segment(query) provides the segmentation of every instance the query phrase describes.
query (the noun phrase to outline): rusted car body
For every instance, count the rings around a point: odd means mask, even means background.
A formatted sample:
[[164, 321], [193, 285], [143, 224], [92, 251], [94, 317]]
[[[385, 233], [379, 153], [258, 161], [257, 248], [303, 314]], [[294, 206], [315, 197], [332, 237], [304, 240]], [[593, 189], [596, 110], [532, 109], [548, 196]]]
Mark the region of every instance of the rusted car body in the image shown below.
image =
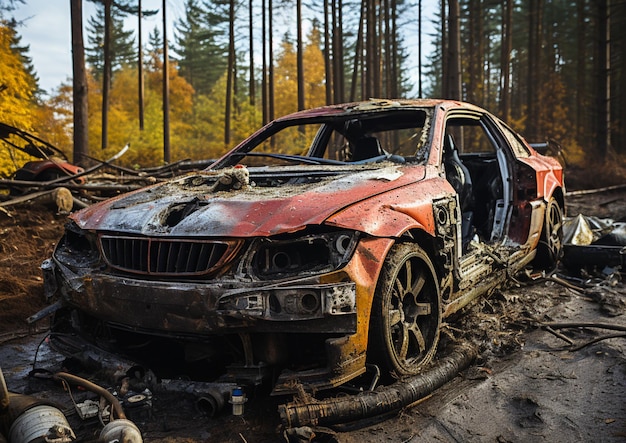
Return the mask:
[[432, 359], [437, 347], [441, 321], [480, 295], [490, 292], [526, 266], [551, 267], [558, 261], [561, 249], [564, 190], [562, 168], [554, 159], [540, 155], [508, 127], [485, 110], [462, 102], [435, 100], [396, 101], [375, 100], [304, 111], [280, 118], [258, 131], [206, 169], [103, 202], [72, 215], [65, 234], [52, 257], [43, 264], [48, 297], [59, 300], [52, 328], [51, 344], [75, 357], [85, 345], [131, 356], [149, 365], [159, 358], [194, 377], [254, 383], [271, 382], [275, 393], [291, 392], [298, 383], [317, 390], [338, 386], [364, 373], [369, 362], [397, 378], [416, 374]]

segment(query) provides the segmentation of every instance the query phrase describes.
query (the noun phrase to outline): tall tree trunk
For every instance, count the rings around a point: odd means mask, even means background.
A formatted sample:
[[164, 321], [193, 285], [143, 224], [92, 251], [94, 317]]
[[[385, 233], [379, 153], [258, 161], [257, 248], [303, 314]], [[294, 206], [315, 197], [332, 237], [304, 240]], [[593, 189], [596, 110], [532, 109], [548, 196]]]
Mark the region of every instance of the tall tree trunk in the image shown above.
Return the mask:
[[373, 83], [374, 87], [373, 92], [374, 97], [382, 97], [382, 50], [383, 48], [382, 41], [384, 37], [382, 30], [382, 7], [379, 0], [373, 0], [372, 11], [372, 19], [374, 31], [372, 37], [374, 54], [373, 65], [373, 75], [374, 73]]
[[448, 94], [447, 98], [455, 100], [461, 100], [461, 73], [460, 50], [460, 9], [458, 0], [449, 0], [449, 39], [448, 62], [448, 75], [446, 81], [448, 85]]
[[[305, 93], [304, 89], [305, 87], [303, 61], [303, 48], [302, 25], [302, 7], [301, 0], [296, 0], [297, 48], [297, 102], [298, 110], [303, 110], [305, 107]], [[304, 127], [302, 127], [303, 131]]]
[[363, 73], [363, 60], [364, 32], [364, 26], [366, 10], [365, 2], [361, 2], [359, 20], [359, 25], [357, 33], [355, 53], [354, 56], [353, 72], [351, 82], [350, 102], [355, 101], [359, 75], [361, 73], [360, 80], [361, 78], [361, 99], [364, 95], [364, 83], [365, 79]]
[[329, 17], [330, 11], [329, 4], [329, 0], [324, 0], [323, 6], [324, 22], [324, 53], [325, 75], [325, 84], [326, 104], [330, 104], [333, 103], [333, 96], [332, 92], [333, 84], [333, 80], [331, 56], [330, 50], [331, 46], [330, 22]]
[[344, 63], [343, 20], [343, 4], [342, 0], [332, 0], [337, 2], [336, 13], [337, 11], [337, 27], [333, 30], [336, 34], [336, 45], [337, 47], [335, 61], [335, 66], [334, 70], [336, 82], [338, 83], [338, 93], [336, 96], [336, 102], [341, 103], [345, 101], [345, 86]]
[[102, 112], [101, 149], [106, 149], [108, 145], [108, 121], [109, 99], [109, 95], [111, 83], [111, 56], [110, 52], [111, 40], [111, 33], [112, 23], [111, 10], [112, 0], [105, 0], [104, 3], [104, 27], [103, 68]]
[[268, 6], [269, 18], [269, 29], [268, 31], [269, 35], [269, 39], [268, 43], [269, 47], [268, 55], [269, 59], [269, 74], [268, 97], [269, 105], [268, 109], [269, 113], [269, 119], [274, 121], [275, 117], [275, 80], [273, 48], [273, 0], [269, 0]]
[[[626, 70], [626, 37], [623, 30], [626, 25], [626, 4], [615, 2], [611, 6], [611, 13], [613, 18], [611, 22], [612, 34], [612, 45], [615, 63], [611, 65], [613, 70], [612, 80], [615, 87], [611, 89], [612, 93], [612, 103], [616, 105], [612, 112], [612, 118], [614, 122], [622, 122], [626, 121], [626, 86], [625, 82]], [[615, 149], [619, 154], [626, 155], [626, 125], [622, 123], [613, 126], [612, 131], [611, 148]]]
[[382, 81], [383, 88], [382, 89], [384, 97], [392, 97], [391, 91], [392, 87], [391, 82], [391, 67], [392, 55], [391, 32], [390, 26], [391, 26], [391, 10], [390, 0], [382, 0], [381, 11], [381, 20], [383, 24], [382, 32], [379, 34], [383, 36], [382, 46], [381, 46], [383, 57], [382, 65], [384, 70], [384, 74]]
[[341, 95], [341, 89], [340, 72], [342, 68], [339, 63], [339, 54], [341, 43], [339, 40], [338, 33], [340, 26], [337, 8], [337, 0], [332, 0], [331, 9], [332, 18], [331, 22], [332, 26], [332, 71], [333, 103], [339, 103], [343, 100], [340, 99]]
[[418, 0], [418, 97], [421, 98], [423, 97], [422, 74], [423, 76], [422, 69], [422, 31], [423, 33], [422, 26], [422, 0]]
[[249, 102], [251, 106], [255, 106], [255, 94], [256, 94], [254, 65], [254, 39], [253, 26], [254, 22], [253, 7], [253, 0], [249, 0]]
[[140, 131], [144, 131], [144, 84], [143, 61], [142, 25], [142, 1], [138, 0], [138, 107], [139, 127]]
[[586, 54], [585, 45], [586, 35], [585, 4], [586, 0], [577, 0], [577, 21], [576, 25], [577, 47], [576, 76], [576, 119], [575, 123], [576, 133], [576, 139], [582, 146], [586, 146], [586, 135], [584, 131], [585, 111], [586, 107], [585, 90], [585, 76]]
[[269, 119], [268, 86], [268, 76], [267, 53], [267, 48], [268, 44], [267, 39], [267, 31], [266, 0], [262, 0], [262, 86], [262, 93], [261, 91], [262, 99], [262, 121], [263, 125], [267, 124]]
[[469, 54], [467, 66], [468, 75], [467, 100], [474, 103], [481, 104], [486, 106], [489, 98], [485, 96], [484, 71], [485, 49], [484, 13], [483, 0], [470, 0], [468, 7], [469, 12], [468, 17]]
[[170, 109], [169, 98], [169, 62], [167, 28], [167, 15], [166, 6], [167, 0], [163, 0], [162, 4], [163, 24], [162, 22], [163, 30], [163, 89], [162, 93], [163, 97], [163, 156], [165, 163], [170, 163], [171, 159], [170, 144], [170, 124], [169, 113]]
[[538, 103], [540, 99], [539, 94], [539, 77], [542, 68], [541, 63], [542, 21], [542, 16], [541, 12], [543, 5], [542, 0], [530, 0], [529, 19], [529, 36], [527, 90], [527, 97], [526, 101], [527, 109], [527, 113], [526, 134], [531, 140], [539, 138], [538, 127], [539, 120]]
[[235, 9], [234, 0], [230, 0], [229, 5], [229, 35], [228, 58], [227, 78], [226, 85], [225, 114], [224, 137], [224, 145], [227, 150], [230, 143], [231, 122], [232, 104], [233, 99], [234, 79], [235, 53], [234, 31]]
[[397, 0], [391, 0], [390, 17], [390, 32], [392, 41], [390, 46], [391, 50], [390, 57], [391, 57], [390, 70], [388, 74], [391, 79], [391, 87], [390, 91], [391, 97], [396, 98], [400, 96], [400, 88], [399, 55], [398, 35], [397, 20], [398, 13], [397, 10]]
[[500, 113], [504, 121], [508, 122], [510, 118], [510, 70], [512, 46], [512, 0], [506, 0], [503, 5], [502, 18], [502, 31], [501, 74], [500, 109]]
[[441, 24], [441, 96], [445, 97], [449, 95], [448, 84], [446, 80], [448, 77], [448, 29], [448, 22], [446, 10], [446, 0], [441, 0], [440, 6]]
[[609, 0], [598, 0], [597, 5], [598, 26], [597, 33], [597, 46], [598, 58], [596, 66], [598, 80], [597, 84], [598, 88], [596, 96], [597, 98], [597, 133], [596, 139], [597, 145], [597, 152], [601, 160], [605, 160], [607, 155], [610, 144], [610, 70], [611, 66], [610, 49], [610, 19]]
[[365, 78], [366, 76], [364, 98], [378, 97], [380, 93], [379, 72], [379, 41], [377, 37], [377, 4], [376, 0], [367, 0], [366, 23], [365, 46], [366, 50], [365, 55]]
[[82, 9], [82, 0], [71, 0], [70, 4], [71, 10], [72, 56], [73, 76], [73, 122], [74, 126], [73, 139], [73, 162], [84, 166], [87, 161], [87, 156], [89, 152], [88, 145], [88, 87], [85, 63], [85, 52], [83, 34]]

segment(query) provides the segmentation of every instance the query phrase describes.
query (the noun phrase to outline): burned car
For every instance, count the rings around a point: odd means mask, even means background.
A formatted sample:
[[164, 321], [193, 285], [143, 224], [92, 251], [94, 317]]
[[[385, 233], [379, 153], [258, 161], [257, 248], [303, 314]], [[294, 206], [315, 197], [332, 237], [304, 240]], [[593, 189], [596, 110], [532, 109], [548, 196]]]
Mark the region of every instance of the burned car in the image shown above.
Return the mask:
[[338, 386], [365, 373], [370, 364], [395, 377], [417, 375], [436, 353], [442, 320], [527, 267], [552, 268], [561, 255], [564, 190], [562, 168], [555, 159], [538, 154], [527, 142], [489, 112], [470, 104], [441, 100], [374, 100], [308, 110], [282, 117], [263, 127], [203, 171], [192, 173], [93, 205], [72, 215], [65, 234], [50, 259], [43, 264], [48, 297], [57, 300], [51, 335], [51, 345], [73, 357], [90, 348], [127, 356], [171, 375], [257, 384], [268, 382], [278, 394], [292, 391], [298, 383], [314, 391]]

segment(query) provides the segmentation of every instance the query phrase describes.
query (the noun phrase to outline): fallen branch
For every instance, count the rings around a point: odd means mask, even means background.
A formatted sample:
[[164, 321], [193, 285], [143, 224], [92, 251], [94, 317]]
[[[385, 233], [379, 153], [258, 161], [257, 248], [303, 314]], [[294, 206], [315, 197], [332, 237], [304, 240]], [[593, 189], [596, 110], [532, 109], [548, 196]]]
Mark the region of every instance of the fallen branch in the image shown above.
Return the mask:
[[600, 341], [613, 338], [626, 338], [626, 333], [618, 333], [614, 334], [611, 334], [603, 336], [597, 337], [589, 341], [574, 347], [570, 349], [570, 353], [571, 352], [577, 351], [584, 348], [585, 347]]
[[586, 190], [570, 191], [566, 192], [566, 197], [575, 196], [579, 196], [610, 191], [617, 190], [626, 189], [626, 183], [621, 185], [616, 185], [600, 188]]
[[36, 192], [29, 194], [13, 198], [13, 199], [0, 203], [0, 207], [5, 207], [30, 201], [39, 201], [48, 206], [52, 205], [56, 206], [58, 212], [71, 212], [73, 205], [73, 198], [71, 193], [66, 187], [58, 187], [58, 188]]
[[626, 332], [626, 326], [612, 324], [606, 323], [584, 322], [552, 322], [548, 323], [541, 323], [541, 326], [545, 327], [549, 327], [553, 329], [576, 328], [596, 328], [613, 330]]
[[[568, 343], [573, 347], [568, 348], [570, 352], [577, 351], [600, 341], [613, 338], [626, 338], [626, 326], [603, 323], [583, 322], [568, 322], [562, 323], [555, 322], [551, 323], [540, 323], [543, 329]], [[618, 333], [610, 334], [594, 338], [581, 344], [575, 345], [573, 340], [557, 331], [557, 329], [572, 329], [575, 328], [596, 328], [620, 331], [624, 331]]]

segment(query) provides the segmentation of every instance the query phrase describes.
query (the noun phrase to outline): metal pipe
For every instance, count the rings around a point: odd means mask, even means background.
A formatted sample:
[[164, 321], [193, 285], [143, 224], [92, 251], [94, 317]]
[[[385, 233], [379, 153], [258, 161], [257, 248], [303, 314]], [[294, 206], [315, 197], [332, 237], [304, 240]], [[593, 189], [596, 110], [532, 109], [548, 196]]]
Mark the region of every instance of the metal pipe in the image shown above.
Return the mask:
[[366, 392], [357, 396], [337, 398], [303, 404], [300, 400], [279, 406], [278, 411], [284, 426], [288, 428], [304, 426], [324, 426], [355, 421], [397, 411], [423, 398], [449, 381], [474, 360], [477, 354], [476, 348], [468, 343], [464, 343], [455, 346], [449, 355], [439, 360], [433, 367], [421, 374], [372, 392]]
[[59, 372], [54, 374], [53, 378], [56, 379], [65, 381], [84, 388], [104, 398], [111, 403], [114, 414], [116, 419], [126, 419], [126, 416], [118, 399], [111, 393], [105, 389], [83, 378], [64, 372]]
[[156, 388], [161, 391], [193, 394], [196, 397], [195, 406], [198, 411], [209, 417], [217, 415], [224, 407], [232, 391], [237, 385], [233, 383], [226, 382], [222, 383], [216, 382], [204, 382], [164, 379]]

